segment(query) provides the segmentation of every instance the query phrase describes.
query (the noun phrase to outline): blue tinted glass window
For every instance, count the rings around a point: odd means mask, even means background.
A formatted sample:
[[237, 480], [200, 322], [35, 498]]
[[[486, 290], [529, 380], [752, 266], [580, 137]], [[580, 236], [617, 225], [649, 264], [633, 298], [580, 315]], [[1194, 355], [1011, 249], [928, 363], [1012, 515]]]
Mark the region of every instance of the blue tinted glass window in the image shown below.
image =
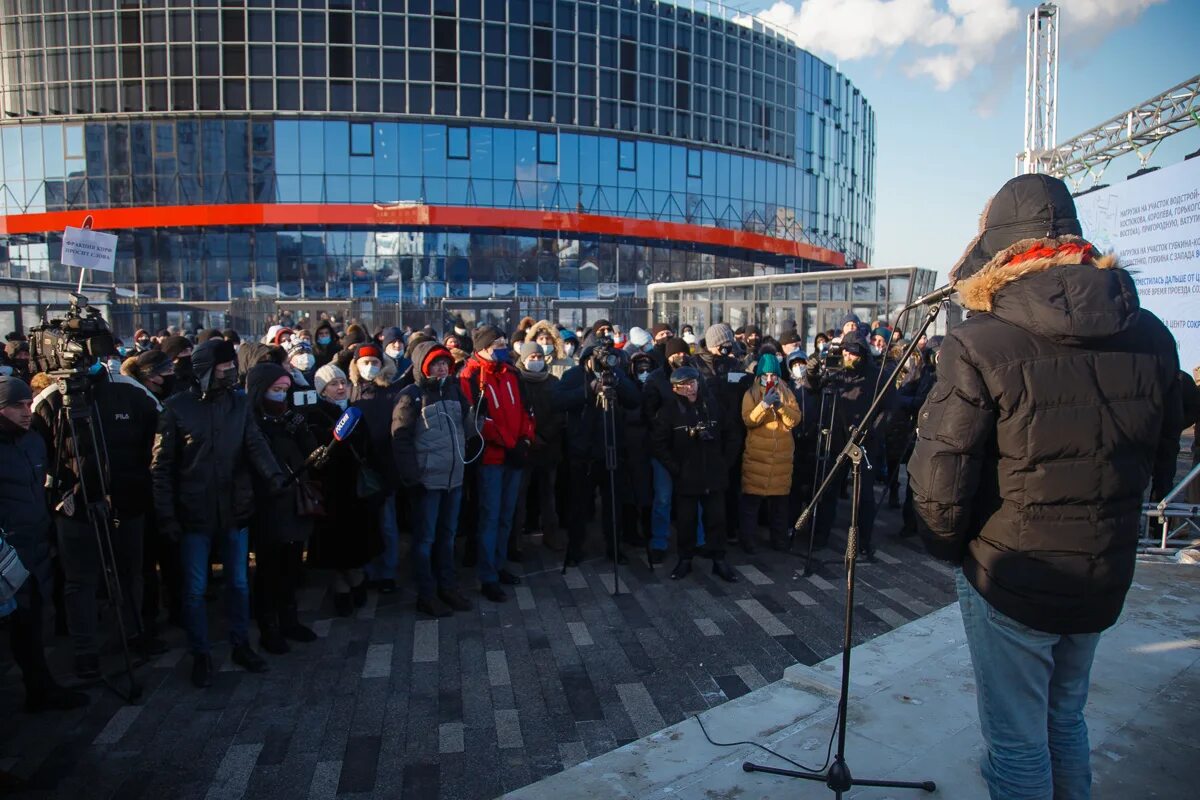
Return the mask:
[[554, 164], [558, 162], [557, 145], [557, 138], [555, 134], [551, 133], [539, 133], [538, 144], [538, 159], [539, 163], [548, 164]]
[[353, 156], [371, 156], [373, 153], [373, 133], [371, 123], [354, 123], [351, 125], [350, 154]]
[[636, 149], [635, 141], [630, 140], [619, 140], [618, 167], [621, 170], [636, 170], [637, 166]]
[[447, 158], [456, 159], [468, 159], [470, 156], [470, 144], [469, 129], [458, 127], [451, 127], [447, 129], [447, 148], [446, 152]]
[[698, 178], [702, 177], [702, 166], [701, 151], [697, 150], [688, 150], [687, 155], [687, 177]]

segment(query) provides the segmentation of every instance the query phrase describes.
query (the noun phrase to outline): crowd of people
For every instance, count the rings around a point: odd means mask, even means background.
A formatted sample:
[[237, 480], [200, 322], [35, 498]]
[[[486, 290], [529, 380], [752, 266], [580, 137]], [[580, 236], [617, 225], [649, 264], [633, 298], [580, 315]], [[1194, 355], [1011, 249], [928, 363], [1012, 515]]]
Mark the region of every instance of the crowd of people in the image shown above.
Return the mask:
[[[739, 580], [726, 558], [727, 547], [790, 549], [796, 535], [791, 526], [885, 381], [896, 389], [864, 442], [872, 469], [860, 489], [860, 553], [872, 558], [877, 484], [893, 508], [904, 506], [902, 537], [918, 532], [909, 496], [901, 500], [900, 469], [913, 445], [917, 413], [936, 380], [940, 337], [923, 338], [906, 362], [904, 332], [848, 315], [839, 329], [821, 332], [807, 346], [793, 326], [770, 338], [754, 326], [710, 325], [699, 339], [690, 326], [620, 327], [602, 319], [584, 331], [525, 317], [513, 331], [455, 321], [446, 331], [392, 327], [373, 331], [322, 316], [312, 327], [275, 325], [254, 340], [231, 330], [136, 332], [131, 345], [89, 367], [86, 389], [106, 447], [75, 452], [57, 379], [32, 370], [27, 342], [13, 334], [0, 363], [0, 446], [1, 519], [31, 578], [7, 606], [13, 649], [25, 679], [29, 709], [73, 707], [88, 697], [56, 685], [42, 657], [41, 609], [52, 603], [59, 633], [70, 633], [77, 678], [100, 678], [102, 560], [83, 487], [104, 476], [112, 524], [113, 560], [124, 591], [122, 617], [130, 648], [148, 658], [165, 651], [160, 624], [181, 626], [193, 657], [192, 680], [200, 688], [213, 680], [206, 598], [213, 561], [222, 564], [225, 622], [235, 664], [255, 673], [269, 668], [260, 651], [276, 656], [317, 637], [297, 615], [297, 591], [309, 568], [328, 576], [336, 615], [348, 616], [367, 602], [369, 590], [390, 595], [401, 586], [402, 532], [407, 533], [417, 612], [436, 618], [473, 608], [458, 566], [474, 568], [481, 598], [500, 604], [521, 580], [513, 566], [530, 546], [545, 546], [572, 568], [599, 547], [588, 539], [589, 519], [597, 519], [604, 555], [622, 564], [635, 554], [653, 567], [665, 563], [674, 526], [677, 556], [669, 577], [682, 581], [700, 556], [723, 581]], [[799, 542], [825, 548], [847, 485], [829, 493]], [[334, 428], [350, 407], [361, 416], [350, 435], [335, 442]], [[251, 619], [257, 625], [259, 648], [251, 646]]]

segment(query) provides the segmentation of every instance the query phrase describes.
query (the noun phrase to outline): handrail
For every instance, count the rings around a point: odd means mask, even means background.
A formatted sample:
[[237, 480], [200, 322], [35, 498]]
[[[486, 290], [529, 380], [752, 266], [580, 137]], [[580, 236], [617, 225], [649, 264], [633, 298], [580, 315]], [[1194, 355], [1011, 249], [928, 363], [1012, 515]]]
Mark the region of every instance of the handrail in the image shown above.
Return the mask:
[[1174, 498], [1178, 494], [1193, 480], [1200, 474], [1200, 463], [1197, 463], [1191, 470], [1158, 504], [1158, 509], [1161, 513]]

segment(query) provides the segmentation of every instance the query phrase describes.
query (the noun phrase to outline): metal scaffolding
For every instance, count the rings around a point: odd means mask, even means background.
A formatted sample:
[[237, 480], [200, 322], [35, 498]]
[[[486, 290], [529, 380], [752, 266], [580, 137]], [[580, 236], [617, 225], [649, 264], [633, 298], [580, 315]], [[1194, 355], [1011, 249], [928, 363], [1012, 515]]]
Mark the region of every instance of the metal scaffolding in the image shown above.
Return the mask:
[[1075, 190], [1083, 189], [1085, 180], [1098, 183], [1107, 165], [1114, 159], [1131, 152], [1137, 155], [1143, 168], [1162, 139], [1200, 124], [1200, 75], [1196, 75], [1180, 84], [1097, 126], [1054, 147], [1043, 171], [1069, 181]]
[[1016, 173], [1047, 173], [1055, 146], [1057, 130], [1058, 40], [1058, 7], [1052, 3], [1040, 3], [1027, 17], [1026, 81], [1024, 137], [1024, 149], [1017, 157]]

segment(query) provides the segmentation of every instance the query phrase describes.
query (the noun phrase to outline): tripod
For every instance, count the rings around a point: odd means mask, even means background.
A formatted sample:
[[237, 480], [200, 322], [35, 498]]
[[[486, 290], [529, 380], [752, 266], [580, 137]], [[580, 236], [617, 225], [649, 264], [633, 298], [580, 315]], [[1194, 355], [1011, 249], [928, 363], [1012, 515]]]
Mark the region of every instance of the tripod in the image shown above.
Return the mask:
[[[106, 686], [128, 703], [135, 703], [143, 691], [134, 676], [135, 664], [130, 652], [124, 617], [125, 606], [123, 592], [116, 565], [116, 555], [112, 538], [113, 522], [105, 473], [108, 468], [107, 450], [96, 412], [90, 400], [86, 375], [73, 372], [58, 376], [57, 386], [63, 400], [56, 428], [55, 455], [63, 453], [64, 438], [69, 435], [72, 446], [72, 459], [88, 521], [95, 534], [108, 605], [116, 620], [128, 689], [124, 691], [114, 683], [111, 676], [100, 677]], [[142, 636], [142, 624], [137, 614], [132, 614], [137, 635]], [[96, 485], [92, 485], [87, 467], [88, 463], [96, 465], [95, 473]]]
[[[743, 770], [747, 772], [762, 772], [807, 780], [824, 782], [838, 800], [854, 786], [918, 789], [933, 792], [937, 788], [933, 781], [909, 782], [854, 778], [846, 761], [845, 750], [853, 626], [853, 610], [858, 549], [860, 492], [862, 484], [862, 467], [864, 463], [870, 468], [863, 446], [872, 424], [889, 392], [895, 389], [895, 382], [889, 379], [875, 397], [861, 420], [852, 430], [848, 441], [807, 507], [795, 524], [797, 530], [808, 522], [824, 495], [832, 489], [835, 477], [839, 477], [845, 464], [850, 462], [852, 478], [851, 513], [847, 534], [845, 608], [840, 688], [837, 716], [837, 750], [826, 773], [810, 773], [743, 762]], [[922, 326], [910, 342], [901, 360], [906, 361], [915, 349], [918, 340], [932, 324], [940, 311], [940, 304], [931, 305]]]
[[[618, 464], [616, 420], [615, 415], [616, 387], [606, 381], [611, 372], [604, 372], [600, 377], [601, 384], [594, 401], [601, 411], [604, 442], [605, 468], [607, 473], [608, 495], [612, 525], [612, 557], [614, 573], [613, 596], [620, 595], [619, 574], [619, 564], [620, 558], [615, 481]], [[566, 573], [567, 566], [564, 560], [562, 574]]]
[[[814, 468], [813, 487], [819, 486], [821, 481], [827, 474], [826, 470], [831, 453], [833, 427], [836, 419], [838, 396], [831, 384], [827, 380], [822, 388], [822, 394], [818, 425], [818, 441]], [[813, 574], [813, 553], [818, 511], [814, 506], [809, 528], [809, 534], [803, 576], [807, 577]], [[789, 545], [794, 541], [797, 529], [793, 528], [790, 537]]]

